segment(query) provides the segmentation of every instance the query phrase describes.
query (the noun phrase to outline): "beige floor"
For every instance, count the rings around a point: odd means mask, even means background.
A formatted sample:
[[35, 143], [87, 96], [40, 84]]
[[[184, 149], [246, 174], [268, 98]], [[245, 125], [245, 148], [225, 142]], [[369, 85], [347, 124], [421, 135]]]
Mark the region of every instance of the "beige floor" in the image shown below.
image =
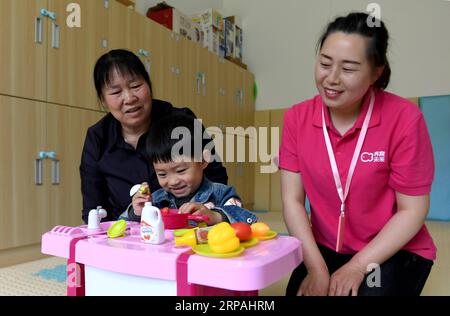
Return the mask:
[[66, 286], [64, 282], [58, 282], [54, 280], [44, 278], [34, 275], [46, 269], [52, 269], [59, 265], [65, 265], [67, 260], [55, 257], [50, 257], [48, 258], [29, 262], [4, 268], [0, 268], [0, 296], [61, 296], [66, 295]]

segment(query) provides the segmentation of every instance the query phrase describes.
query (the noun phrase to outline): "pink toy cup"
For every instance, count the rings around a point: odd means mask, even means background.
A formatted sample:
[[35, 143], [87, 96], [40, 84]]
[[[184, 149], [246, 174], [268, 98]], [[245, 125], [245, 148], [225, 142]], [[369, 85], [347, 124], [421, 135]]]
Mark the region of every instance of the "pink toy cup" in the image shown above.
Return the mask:
[[189, 227], [189, 220], [198, 221], [208, 221], [209, 217], [205, 215], [193, 215], [186, 213], [180, 214], [178, 209], [168, 209], [168, 212], [161, 212], [162, 216], [162, 221], [163, 219], [165, 229], [178, 229], [185, 228]]

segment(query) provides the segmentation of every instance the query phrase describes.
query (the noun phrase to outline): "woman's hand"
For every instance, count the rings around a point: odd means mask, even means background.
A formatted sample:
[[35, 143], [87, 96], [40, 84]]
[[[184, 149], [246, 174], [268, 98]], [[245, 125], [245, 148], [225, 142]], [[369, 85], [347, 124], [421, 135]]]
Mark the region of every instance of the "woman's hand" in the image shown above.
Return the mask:
[[146, 201], [147, 202], [152, 202], [149, 186], [147, 182], [143, 182], [140, 189], [133, 195], [132, 200], [132, 204], [135, 215], [140, 216], [144, 207]]
[[318, 269], [313, 271], [309, 272], [302, 282], [299, 289], [297, 293], [298, 296], [326, 296], [328, 293], [328, 289], [330, 280], [330, 276], [327, 270], [322, 269]]
[[331, 276], [329, 290], [327, 295], [334, 296], [357, 296], [358, 290], [365, 277], [365, 270], [354, 261], [350, 261], [339, 269]]
[[205, 206], [204, 204], [200, 203], [193, 202], [189, 202], [184, 204], [179, 208], [179, 212], [182, 213], [189, 213], [193, 215], [205, 215], [209, 218], [206, 222], [209, 226], [214, 225], [222, 221], [222, 216], [218, 212], [212, 211], [206, 207]]

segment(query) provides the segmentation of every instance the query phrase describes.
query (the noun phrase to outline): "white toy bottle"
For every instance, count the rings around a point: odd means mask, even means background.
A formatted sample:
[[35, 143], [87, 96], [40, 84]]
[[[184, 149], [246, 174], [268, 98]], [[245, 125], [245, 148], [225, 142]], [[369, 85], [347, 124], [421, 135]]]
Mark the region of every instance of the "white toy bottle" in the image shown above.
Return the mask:
[[162, 216], [159, 208], [152, 206], [152, 202], [146, 202], [141, 215], [141, 240], [146, 243], [155, 244], [160, 244], [165, 241], [164, 232], [164, 224], [162, 220]]

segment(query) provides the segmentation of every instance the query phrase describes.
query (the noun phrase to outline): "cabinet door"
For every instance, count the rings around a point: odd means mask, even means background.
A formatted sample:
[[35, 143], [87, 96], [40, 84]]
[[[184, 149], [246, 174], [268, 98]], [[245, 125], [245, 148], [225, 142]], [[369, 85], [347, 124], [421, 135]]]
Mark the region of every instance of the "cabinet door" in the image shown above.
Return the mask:
[[197, 103], [198, 97], [201, 92], [201, 85], [197, 85], [198, 66], [197, 61], [197, 51], [202, 48], [196, 43], [186, 38], [182, 37], [179, 44], [179, 55], [178, 59], [179, 63], [179, 70], [175, 75], [178, 82], [177, 101], [177, 105], [181, 107], [188, 107], [197, 115], [200, 108], [199, 104]]
[[81, 23], [80, 27], [71, 27], [71, 12], [67, 12], [68, 5], [74, 1], [68, 0], [48, 0], [48, 10], [57, 14], [55, 20], [47, 19], [49, 41], [48, 39], [47, 98], [49, 102], [92, 109], [99, 109], [92, 74], [96, 60], [107, 50], [104, 46], [107, 35], [107, 11], [104, 0], [80, 0], [75, 3], [79, 5], [80, 13], [79, 17]]
[[206, 50], [207, 58], [203, 63], [207, 62], [206, 83], [208, 87], [207, 92], [207, 96], [202, 105], [201, 104], [207, 126], [212, 126], [219, 127], [225, 134], [226, 130], [226, 126], [224, 118], [224, 113], [220, 111], [223, 110], [223, 105], [225, 101], [226, 92], [222, 83], [221, 73], [222, 75], [225, 67], [220, 63], [216, 55]]
[[213, 126], [216, 121], [217, 114], [215, 110], [216, 105], [214, 103], [213, 95], [217, 90], [217, 82], [214, 78], [214, 74], [213, 63], [217, 62], [216, 58], [208, 50], [197, 45], [195, 49], [194, 70], [195, 79], [194, 86], [194, 92], [193, 103], [195, 106], [197, 117], [203, 121], [203, 123], [206, 127]]
[[50, 217], [46, 207], [47, 186], [35, 184], [35, 160], [38, 156], [38, 152], [43, 150], [45, 135], [45, 118], [43, 110], [44, 103], [0, 95], [0, 110], [2, 114], [0, 118], [0, 146], [2, 150], [0, 157], [0, 206], [0, 249], [4, 249], [40, 243], [41, 235], [50, 228]]
[[130, 11], [127, 7], [120, 3], [114, 0], [108, 0], [107, 19], [107, 51], [114, 49], [124, 49], [127, 47], [129, 24], [129, 17], [128, 12]]
[[135, 11], [129, 10], [129, 24], [127, 40], [127, 48], [135, 54], [140, 57], [148, 72], [152, 83], [153, 96], [158, 99], [161, 98], [162, 94], [160, 81], [162, 77], [163, 67], [162, 59], [163, 61], [164, 52], [162, 49], [161, 44], [163, 33], [162, 26]]
[[45, 173], [46, 184], [49, 188], [48, 211], [51, 215], [51, 221], [52, 227], [56, 225], [77, 226], [82, 224], [81, 215], [82, 206], [81, 187], [79, 169], [82, 150], [87, 129], [101, 118], [104, 114], [99, 112], [61, 106], [50, 104], [45, 107], [45, 115], [47, 119], [46, 144], [46, 151], [52, 151], [56, 152], [59, 163], [59, 184], [53, 183], [51, 160]]
[[196, 50], [200, 48], [197, 44], [178, 34], [172, 32], [168, 29], [162, 26], [158, 25], [161, 33], [161, 42], [162, 54], [158, 61], [161, 65], [161, 71], [155, 80], [155, 84], [160, 92], [161, 99], [171, 102], [175, 107], [190, 107], [195, 113], [199, 108], [197, 100], [194, 94], [196, 86], [195, 83], [196, 70], [195, 72], [196, 56]]
[[[46, 56], [48, 39], [45, 26], [45, 18], [40, 16], [40, 9], [46, 7], [47, 0], [37, 0], [33, 1], [25, 0], [0, 0], [0, 37], [1, 41], [0, 50], [0, 72], [3, 78], [0, 82], [0, 93], [10, 95], [28, 98], [38, 100], [46, 100]], [[37, 33], [41, 30], [40, 36], [41, 42], [37, 37]]]
[[243, 107], [244, 115], [244, 126], [248, 127], [249, 126], [254, 126], [255, 101], [254, 98], [254, 75], [248, 71], [244, 71], [243, 76], [244, 76], [243, 83], [243, 91], [244, 109]]

